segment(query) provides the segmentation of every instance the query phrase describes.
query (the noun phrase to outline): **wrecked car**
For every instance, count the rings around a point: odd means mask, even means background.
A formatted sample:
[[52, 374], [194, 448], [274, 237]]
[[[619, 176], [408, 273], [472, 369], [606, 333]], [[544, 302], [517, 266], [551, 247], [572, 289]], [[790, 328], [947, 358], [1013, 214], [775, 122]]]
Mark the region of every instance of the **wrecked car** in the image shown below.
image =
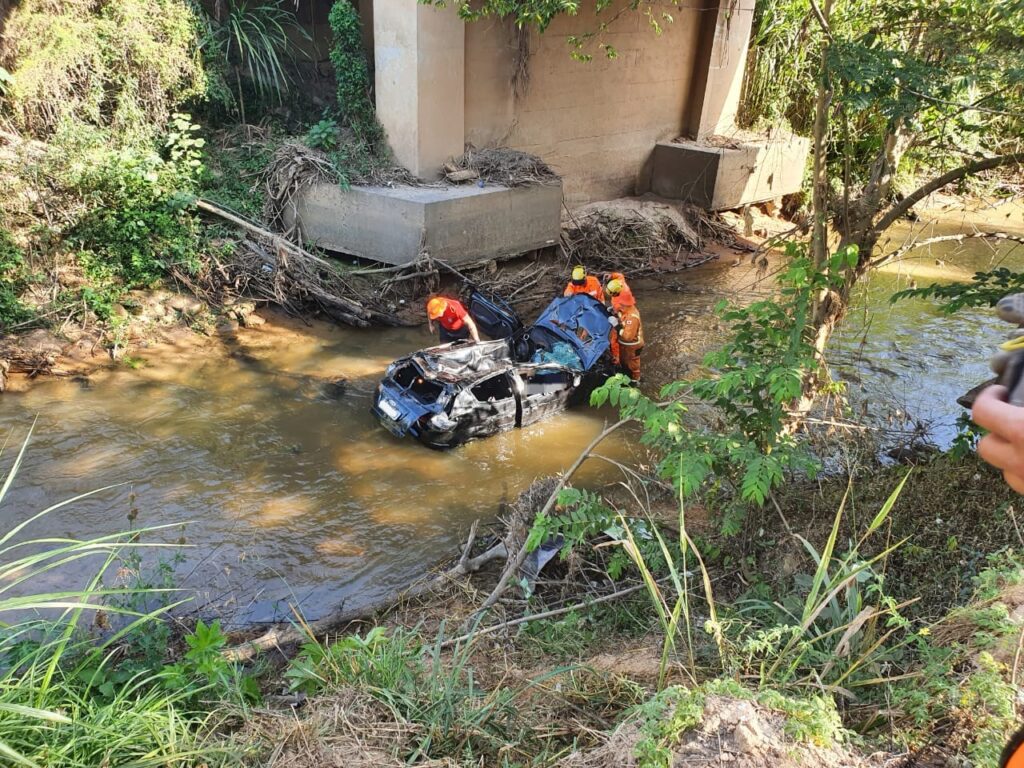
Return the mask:
[[531, 326], [524, 326], [511, 308], [499, 299], [473, 291], [467, 307], [482, 331], [495, 340], [476, 343], [461, 341], [422, 350], [392, 362], [378, 386], [371, 409], [383, 426], [397, 436], [411, 436], [433, 448], [443, 449], [509, 429], [528, 426], [589, 397], [590, 392], [614, 372], [609, 351], [609, 316], [603, 304], [584, 294], [554, 299]]

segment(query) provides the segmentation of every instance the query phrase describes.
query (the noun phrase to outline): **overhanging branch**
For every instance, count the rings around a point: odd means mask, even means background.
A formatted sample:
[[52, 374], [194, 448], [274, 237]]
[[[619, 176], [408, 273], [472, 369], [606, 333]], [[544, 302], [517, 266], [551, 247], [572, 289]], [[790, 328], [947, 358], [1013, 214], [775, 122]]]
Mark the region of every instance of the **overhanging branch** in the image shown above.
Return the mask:
[[915, 205], [930, 194], [960, 179], [993, 169], [1008, 165], [1024, 163], [1024, 152], [1018, 152], [985, 159], [966, 164], [950, 171], [934, 179], [916, 190], [890, 209], [872, 228], [877, 232], [882, 232], [903, 216]]
[[869, 266], [873, 268], [879, 267], [887, 262], [899, 259], [911, 250], [939, 243], [950, 242], [962, 242], [969, 239], [981, 239], [1013, 242], [1024, 245], [1024, 237], [1004, 232], [977, 232], [952, 235], [937, 236], [911, 242], [890, 253], [872, 261]]

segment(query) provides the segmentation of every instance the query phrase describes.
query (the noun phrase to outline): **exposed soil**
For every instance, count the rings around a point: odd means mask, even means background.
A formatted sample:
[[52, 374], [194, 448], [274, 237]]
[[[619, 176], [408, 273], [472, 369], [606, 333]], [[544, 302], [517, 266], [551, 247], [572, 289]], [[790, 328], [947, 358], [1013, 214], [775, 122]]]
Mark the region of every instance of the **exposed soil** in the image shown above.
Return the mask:
[[[673, 752], [671, 765], [675, 768], [730, 765], [739, 768], [805, 768], [810, 765], [825, 768], [851, 768], [884, 765], [880, 758], [867, 758], [844, 746], [836, 745], [825, 747], [795, 741], [785, 733], [786, 716], [752, 701], [718, 696], [708, 696], [701, 722], [685, 734]], [[637, 746], [643, 737], [640, 728], [633, 722], [627, 721], [617, 728], [602, 746], [576, 753], [559, 763], [560, 768], [633, 768], [640, 765], [637, 759]]]

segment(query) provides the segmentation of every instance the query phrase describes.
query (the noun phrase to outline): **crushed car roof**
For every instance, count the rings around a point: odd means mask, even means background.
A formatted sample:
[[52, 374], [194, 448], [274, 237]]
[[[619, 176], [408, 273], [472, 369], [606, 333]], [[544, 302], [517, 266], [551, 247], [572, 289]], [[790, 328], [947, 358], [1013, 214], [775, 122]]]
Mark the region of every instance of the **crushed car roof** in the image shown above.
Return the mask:
[[504, 340], [496, 340], [445, 348], [441, 347], [429, 348], [415, 353], [409, 357], [425, 372], [433, 378], [444, 381], [474, 381], [509, 368], [513, 363], [507, 357], [508, 347]]

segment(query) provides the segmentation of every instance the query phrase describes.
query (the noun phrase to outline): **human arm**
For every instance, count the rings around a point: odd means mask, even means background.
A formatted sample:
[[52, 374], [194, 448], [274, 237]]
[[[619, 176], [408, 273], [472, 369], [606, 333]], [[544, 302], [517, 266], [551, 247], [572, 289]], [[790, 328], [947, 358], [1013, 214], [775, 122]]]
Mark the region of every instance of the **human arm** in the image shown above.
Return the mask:
[[479, 343], [481, 340], [477, 326], [472, 317], [468, 315], [464, 318], [464, 322], [468, 328], [471, 337], [474, 341]]
[[618, 330], [619, 341], [628, 344], [632, 344], [638, 342], [640, 331], [640, 319], [637, 314], [630, 312], [623, 312], [620, 317], [621, 324]]
[[1024, 493], [1024, 408], [1009, 405], [1006, 401], [1007, 389], [996, 385], [984, 389], [976, 398], [972, 411], [972, 418], [977, 425], [990, 431], [978, 444], [978, 454], [985, 461], [1001, 470], [1005, 480], [1017, 493]]

